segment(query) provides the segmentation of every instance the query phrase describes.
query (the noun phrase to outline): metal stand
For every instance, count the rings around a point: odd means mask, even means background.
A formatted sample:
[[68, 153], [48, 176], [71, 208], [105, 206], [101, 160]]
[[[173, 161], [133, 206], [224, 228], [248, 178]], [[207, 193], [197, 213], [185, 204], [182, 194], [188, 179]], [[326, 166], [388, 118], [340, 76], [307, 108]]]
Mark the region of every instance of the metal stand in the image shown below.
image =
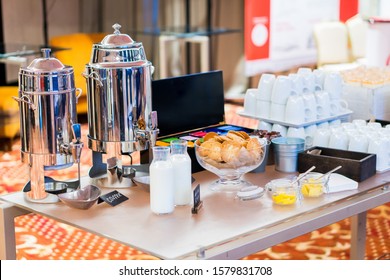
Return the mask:
[[136, 176], [145, 176], [149, 175], [149, 163], [145, 164], [125, 166], [123, 166], [127, 169], [131, 170], [131, 173], [122, 175], [121, 179], [112, 184], [111, 183], [107, 175], [107, 164], [103, 162], [103, 158], [102, 153], [92, 151], [92, 166], [89, 171], [89, 176], [98, 187], [109, 188], [126, 188], [131, 187], [136, 185], [132, 179]]

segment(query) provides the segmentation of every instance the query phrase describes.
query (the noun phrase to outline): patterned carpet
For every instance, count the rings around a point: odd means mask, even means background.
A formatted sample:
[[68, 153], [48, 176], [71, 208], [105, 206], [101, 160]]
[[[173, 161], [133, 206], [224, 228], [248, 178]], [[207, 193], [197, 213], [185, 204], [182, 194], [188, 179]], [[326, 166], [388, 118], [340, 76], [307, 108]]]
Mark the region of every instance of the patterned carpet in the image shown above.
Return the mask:
[[[37, 260], [60, 259], [68, 260], [79, 259], [106, 259], [117, 260], [156, 259], [142, 252], [98, 236], [83, 231], [36, 214], [30, 214], [16, 218], [15, 223], [17, 250], [17, 259], [32, 259]], [[351, 236], [349, 218], [338, 222], [249, 256], [244, 259], [281, 259], [286, 260], [293, 259], [297, 260], [316, 259], [349, 259], [350, 240]], [[390, 252], [390, 203], [368, 211], [366, 254], [366, 259], [370, 260], [379, 258]], [[12, 151], [6, 152], [0, 152], [0, 195], [21, 190], [28, 179], [28, 168], [20, 162], [19, 142], [15, 141], [12, 147]], [[257, 121], [241, 117], [235, 113], [243, 107], [227, 104], [225, 108], [227, 123], [254, 128], [257, 126]], [[46, 174], [60, 180], [64, 180], [76, 177], [77, 165], [73, 167], [56, 171], [51, 171]], [[86, 175], [91, 165], [91, 153], [87, 148], [83, 148], [81, 169], [82, 175]], [[85, 132], [83, 142], [86, 143]], [[84, 124], [83, 131], [87, 129]]]

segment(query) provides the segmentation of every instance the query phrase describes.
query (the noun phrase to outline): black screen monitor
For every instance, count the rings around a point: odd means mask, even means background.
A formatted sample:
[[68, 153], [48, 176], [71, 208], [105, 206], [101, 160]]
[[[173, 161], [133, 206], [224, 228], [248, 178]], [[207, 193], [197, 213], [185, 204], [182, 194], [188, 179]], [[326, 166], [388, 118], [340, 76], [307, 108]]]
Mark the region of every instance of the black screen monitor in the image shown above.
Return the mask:
[[157, 111], [159, 133], [159, 137], [210, 126], [219, 124], [224, 122], [224, 96], [222, 71], [211, 71], [206, 72], [156, 80], [152, 80], [152, 106], [153, 110]]

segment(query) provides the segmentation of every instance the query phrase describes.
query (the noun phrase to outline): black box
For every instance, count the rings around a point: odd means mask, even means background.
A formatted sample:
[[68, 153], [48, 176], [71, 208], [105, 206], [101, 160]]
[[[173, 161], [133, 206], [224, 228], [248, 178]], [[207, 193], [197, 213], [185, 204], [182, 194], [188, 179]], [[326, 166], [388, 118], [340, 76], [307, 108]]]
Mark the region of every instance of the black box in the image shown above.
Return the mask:
[[390, 121], [384, 120], [375, 120], [375, 122], [377, 122], [381, 124], [383, 128], [384, 126], [385, 128], [385, 126], [390, 124]]
[[[306, 171], [312, 166], [316, 166], [314, 172], [325, 173], [340, 165], [343, 167], [336, 172], [356, 181], [360, 182], [376, 174], [376, 155], [374, 154], [363, 153], [350, 151], [334, 149], [315, 146], [298, 154], [298, 171], [301, 173]], [[307, 153], [315, 149], [321, 150], [321, 154], [319, 155]]]
[[[254, 130], [232, 125], [225, 124], [224, 99], [224, 92], [222, 71], [218, 70], [168, 78], [152, 81], [152, 109], [157, 111], [159, 134], [157, 140], [168, 143], [172, 139], [191, 136], [197, 133], [214, 131], [220, 134], [227, 133], [229, 129], [244, 131], [248, 133]], [[203, 170], [196, 159], [194, 147], [189, 147], [188, 152], [192, 162], [192, 172], [195, 173]]]

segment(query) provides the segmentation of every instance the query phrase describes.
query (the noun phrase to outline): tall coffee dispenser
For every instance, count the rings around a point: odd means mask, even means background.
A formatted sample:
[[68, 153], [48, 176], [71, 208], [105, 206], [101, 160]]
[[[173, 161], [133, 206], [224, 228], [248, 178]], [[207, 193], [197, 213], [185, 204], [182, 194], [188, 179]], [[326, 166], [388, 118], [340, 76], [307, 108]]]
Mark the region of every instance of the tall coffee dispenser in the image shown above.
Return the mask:
[[[69, 184], [56, 181], [44, 175], [45, 170], [68, 168], [75, 163], [80, 164], [80, 157], [83, 146], [81, 140], [81, 131], [80, 126], [77, 122], [76, 107], [77, 100], [73, 68], [62, 64], [59, 60], [50, 56], [50, 49], [42, 49], [43, 57], [34, 59], [28, 67], [21, 68], [19, 72], [19, 96], [13, 98], [19, 102], [20, 108], [21, 161], [29, 165], [30, 180], [26, 185], [24, 189], [27, 198], [32, 201], [45, 203], [58, 201], [57, 196], [51, 195], [49, 190], [58, 191], [60, 185], [62, 190], [67, 190], [63, 186]], [[79, 179], [76, 183], [78, 188], [80, 183]], [[78, 176], [80, 179], [80, 167]]]
[[[151, 62], [147, 61], [142, 43], [134, 41], [129, 35], [120, 33], [120, 24], [113, 25], [114, 33], [106, 36], [101, 42], [93, 45], [91, 57], [84, 74], [87, 82], [88, 112], [88, 123], [89, 127], [88, 146], [92, 151], [93, 165], [89, 174], [91, 178], [97, 178], [102, 176], [107, 179], [103, 186], [124, 187], [128, 186], [124, 179], [135, 175], [136, 170], [131, 163], [127, 165], [122, 164], [122, 156], [126, 155], [131, 158], [132, 153], [138, 151], [148, 151], [155, 143], [159, 131], [157, 127], [157, 112], [152, 111], [151, 80], [153, 69]], [[103, 164], [103, 153], [107, 158]]]

